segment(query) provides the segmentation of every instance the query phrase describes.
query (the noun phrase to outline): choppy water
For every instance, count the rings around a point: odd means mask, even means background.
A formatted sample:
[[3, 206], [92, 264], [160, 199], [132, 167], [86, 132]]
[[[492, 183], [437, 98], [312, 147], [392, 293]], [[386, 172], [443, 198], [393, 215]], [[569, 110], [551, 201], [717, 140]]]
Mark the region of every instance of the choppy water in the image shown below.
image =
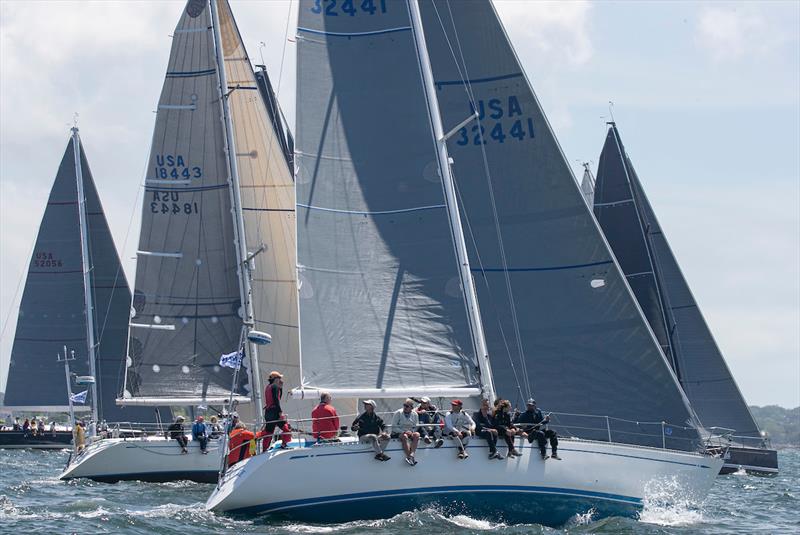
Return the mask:
[[[556, 530], [533, 524], [510, 525], [464, 516], [445, 516], [434, 510], [408, 512], [386, 520], [327, 525], [273, 522], [266, 518], [234, 519], [205, 512], [203, 505], [213, 486], [186, 482], [155, 484], [124, 482], [112, 485], [85, 481], [60, 482], [56, 477], [68, 458], [65, 452], [0, 450], [0, 533], [122, 533], [127, 534], [248, 533], [280, 534], [329, 533], [344, 535], [363, 533], [391, 535], [421, 530], [436, 534], [457, 533], [544, 534], [557, 533], [580, 534], [685, 534], [800, 533], [800, 450], [784, 450], [778, 455], [782, 473], [776, 477], [761, 477], [738, 474], [718, 477], [706, 502], [702, 506], [686, 503], [664, 507], [658, 494], [650, 497], [640, 519], [614, 518], [595, 520], [585, 515]], [[674, 489], [662, 489], [663, 493], [672, 495]]]

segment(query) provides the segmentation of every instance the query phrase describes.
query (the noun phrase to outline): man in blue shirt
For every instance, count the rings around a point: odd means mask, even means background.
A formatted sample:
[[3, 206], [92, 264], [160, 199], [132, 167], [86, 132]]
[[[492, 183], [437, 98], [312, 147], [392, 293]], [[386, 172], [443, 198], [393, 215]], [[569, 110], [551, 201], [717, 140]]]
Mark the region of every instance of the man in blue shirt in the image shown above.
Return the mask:
[[204, 417], [200, 414], [192, 426], [192, 434], [193, 440], [198, 442], [200, 446], [200, 450], [202, 454], [207, 454], [208, 435], [207, 428], [204, 422]]

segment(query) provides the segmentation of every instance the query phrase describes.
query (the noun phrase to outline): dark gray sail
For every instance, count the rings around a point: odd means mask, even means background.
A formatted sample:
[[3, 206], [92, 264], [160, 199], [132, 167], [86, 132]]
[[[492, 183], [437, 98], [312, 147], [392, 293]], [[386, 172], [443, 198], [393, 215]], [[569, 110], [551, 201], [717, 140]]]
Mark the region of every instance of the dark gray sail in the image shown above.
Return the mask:
[[219, 84], [210, 10], [207, 0], [189, 0], [176, 28], [165, 80], [159, 102], [145, 188], [130, 332], [128, 369], [123, 403], [160, 404], [167, 398], [171, 404], [189, 405], [205, 401], [218, 402], [228, 397], [233, 386], [236, 394], [246, 396], [246, 372], [240, 373], [237, 385], [232, 385], [232, 369], [219, 367], [220, 355], [238, 350], [241, 343], [241, 303], [229, 185], [230, 170], [226, 160], [225, 141], [218, 88]]
[[302, 362], [305, 385], [329, 388], [360, 389], [404, 388], [409, 394], [427, 388], [478, 386], [476, 365], [436, 154], [408, 10], [405, 2], [324, 3], [302, 0], [299, 7], [298, 40], [298, 92], [296, 173]]
[[[87, 375], [91, 372], [88, 360], [86, 318], [81, 255], [81, 238], [74, 141], [70, 139], [60, 165], [45, 211], [30, 264], [21, 304], [9, 371], [5, 405], [10, 409], [63, 411], [68, 410], [66, 383], [63, 367], [56, 360], [56, 354], [63, 354], [63, 346], [75, 351], [76, 360], [71, 363], [71, 370], [78, 375]], [[81, 172], [86, 203], [88, 247], [96, 342], [96, 377], [99, 393], [97, 405], [101, 418], [111, 421], [152, 422], [154, 414], [150, 410], [117, 407], [114, 402], [122, 384], [131, 294], [102, 207], [83, 148], [80, 143]]]
[[[663, 443], [660, 422], [691, 426], [694, 417], [672, 372], [639, 309], [587, 205], [491, 4], [485, 1], [451, 3], [443, 0], [422, 2], [423, 18], [445, 130], [452, 129], [476, 112], [480, 117], [456, 131], [447, 143], [461, 200], [463, 218], [497, 392], [518, 404], [534, 393], [540, 406], [560, 413], [557, 422], [562, 432], [588, 438], [594, 438], [688, 450], [696, 448], [697, 430], [668, 427]], [[604, 420], [576, 415], [611, 415], [608, 430]]]
[[[601, 155], [596, 184], [595, 213], [614, 252], [621, 261], [639, 251], [641, 242], [646, 245], [646, 253], [652, 261], [655, 275], [650, 286], [632, 286], [644, 310], [655, 304], [658, 314], [648, 314], [648, 319], [656, 332], [664, 325], [665, 342], [671, 346], [675, 370], [686, 394], [703, 425], [736, 429], [736, 435], [760, 437], [758, 426], [752, 416], [685, 280], [641, 184], [625, 151], [616, 126], [611, 125]], [[635, 267], [626, 266], [623, 261], [622, 268], [627, 273]], [[652, 304], [655, 293], [661, 297]]]

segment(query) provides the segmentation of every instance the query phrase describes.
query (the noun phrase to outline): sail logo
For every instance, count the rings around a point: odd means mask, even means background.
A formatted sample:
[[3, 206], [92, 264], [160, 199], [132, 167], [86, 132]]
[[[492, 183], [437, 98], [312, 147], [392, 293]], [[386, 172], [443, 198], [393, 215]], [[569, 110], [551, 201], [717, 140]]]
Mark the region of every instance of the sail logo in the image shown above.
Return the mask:
[[485, 145], [490, 142], [503, 144], [508, 141], [521, 141], [535, 138], [535, 131], [533, 118], [525, 115], [518, 96], [510, 95], [506, 98], [480, 99], [468, 105], [470, 115], [478, 114], [478, 124], [473, 124], [461, 128], [455, 141], [457, 145]]
[[315, 0], [310, 10], [313, 14], [324, 14], [326, 16], [354, 16], [358, 13], [365, 13], [371, 15], [378, 13], [382, 14], [387, 12], [386, 0]]
[[183, 155], [163, 154], [155, 154], [155, 178], [165, 180], [173, 179], [176, 180], [188, 180], [202, 178], [203, 175], [202, 168], [198, 166], [190, 166], [186, 164], [186, 160]]
[[38, 268], [49, 267], [63, 267], [63, 263], [61, 259], [57, 258], [50, 252], [37, 252], [34, 254], [33, 261], [34, 267], [40, 267]]

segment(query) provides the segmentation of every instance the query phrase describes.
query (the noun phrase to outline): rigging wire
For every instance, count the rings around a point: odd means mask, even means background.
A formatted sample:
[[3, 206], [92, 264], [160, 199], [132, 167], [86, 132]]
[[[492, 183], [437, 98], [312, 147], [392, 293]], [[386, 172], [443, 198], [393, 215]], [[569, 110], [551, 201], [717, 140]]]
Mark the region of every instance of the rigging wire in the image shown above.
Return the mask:
[[[517, 349], [519, 353], [521, 369], [525, 382], [527, 394], [531, 396], [531, 390], [529, 376], [523, 348], [518, 318], [508, 268], [507, 258], [501, 232], [492, 179], [482, 133], [478, 128], [481, 142], [481, 152], [489, 193], [490, 204], [492, 208], [493, 218], [504, 275], [506, 290], [508, 296]], [[461, 43], [449, 0], [447, 4], [460, 61], [456, 54], [444, 28], [444, 24], [435, 3], [432, 4], [462, 82], [464, 88], [473, 110], [477, 110], [474, 92], [469, 77]], [[513, 367], [513, 359], [502, 329], [501, 333], [508, 351], [508, 355]], [[484, 278], [487, 288], [489, 284], [484, 271]], [[483, 264], [480, 268], [483, 272]], [[520, 389], [519, 380], [517, 380]]]

